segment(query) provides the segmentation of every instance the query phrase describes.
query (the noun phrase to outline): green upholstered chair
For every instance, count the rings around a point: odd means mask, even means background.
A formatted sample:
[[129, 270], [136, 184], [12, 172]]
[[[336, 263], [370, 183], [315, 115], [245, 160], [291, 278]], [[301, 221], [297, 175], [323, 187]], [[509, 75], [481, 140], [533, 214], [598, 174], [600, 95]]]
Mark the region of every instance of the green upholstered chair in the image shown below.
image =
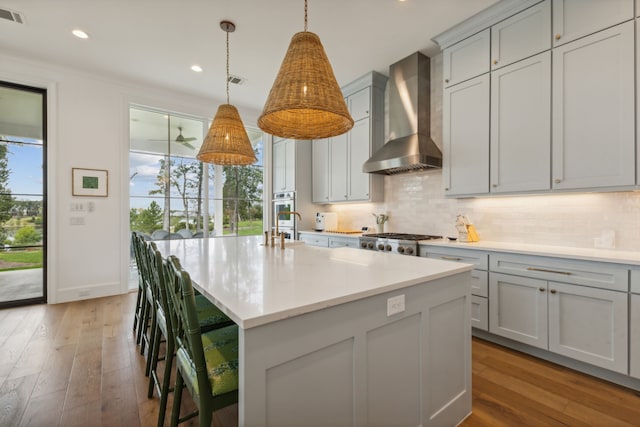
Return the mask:
[[[157, 284], [154, 294], [158, 297], [154, 304], [156, 320], [151, 341], [153, 345], [148, 359], [149, 367], [149, 376], [148, 397], [152, 398], [155, 389], [160, 399], [158, 426], [163, 426], [168, 394], [173, 390], [170, 386], [170, 379], [175, 347], [175, 338], [173, 332], [170, 311], [169, 292], [167, 276], [169, 274], [168, 268], [155, 244], [151, 242], [146, 242], [146, 250], [151, 258], [149, 270], [153, 279], [152, 283]], [[223, 327], [233, 325], [233, 321], [212, 304], [202, 295], [195, 295], [196, 312], [200, 329], [204, 332]], [[161, 359], [165, 361], [163, 377], [158, 376], [158, 363]], [[164, 358], [160, 356], [160, 342], [165, 342]], [[174, 285], [173, 292], [178, 291]]]
[[138, 292], [137, 297], [134, 317], [133, 324], [133, 330], [137, 338], [137, 328], [139, 324], [142, 312], [144, 289], [142, 275], [140, 268], [141, 263], [139, 249], [139, 236], [137, 232], [132, 232], [131, 235], [130, 246], [133, 253], [136, 264], [136, 267], [138, 275]]
[[[197, 315], [195, 295], [189, 274], [181, 268], [179, 260], [171, 255], [168, 260], [169, 279], [168, 284], [171, 319], [176, 347], [176, 378], [175, 393], [170, 425], [174, 426], [199, 414], [199, 426], [210, 426], [213, 412], [222, 408], [238, 402], [238, 325], [229, 326], [202, 333]], [[197, 407], [197, 411], [180, 418], [180, 412], [182, 392], [185, 386], [190, 392]]]
[[147, 333], [149, 329], [149, 324], [152, 323], [153, 313], [153, 291], [151, 287], [148, 258], [145, 248], [145, 241], [143, 237], [140, 233], [133, 233], [133, 243], [139, 277], [139, 291], [138, 298], [139, 306], [137, 320], [134, 320], [137, 328], [136, 333], [136, 342], [141, 346], [140, 353], [144, 354], [145, 348], [150, 347], [150, 337]]

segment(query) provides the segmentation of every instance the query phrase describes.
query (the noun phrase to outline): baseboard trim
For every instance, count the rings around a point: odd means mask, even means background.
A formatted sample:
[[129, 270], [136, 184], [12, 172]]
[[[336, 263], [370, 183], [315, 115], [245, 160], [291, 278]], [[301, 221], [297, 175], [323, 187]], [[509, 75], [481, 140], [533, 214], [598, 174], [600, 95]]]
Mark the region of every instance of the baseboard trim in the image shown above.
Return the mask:
[[121, 294], [121, 282], [109, 282], [108, 283], [104, 283], [88, 285], [63, 289], [59, 289], [56, 294], [56, 303], [62, 303], [82, 300], [103, 297]]

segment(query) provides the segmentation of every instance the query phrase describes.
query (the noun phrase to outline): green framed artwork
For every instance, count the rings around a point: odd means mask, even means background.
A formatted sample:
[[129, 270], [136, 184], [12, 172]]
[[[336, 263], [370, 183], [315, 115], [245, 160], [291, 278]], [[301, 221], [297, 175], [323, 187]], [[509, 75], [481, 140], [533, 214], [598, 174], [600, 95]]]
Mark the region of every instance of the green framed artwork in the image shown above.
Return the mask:
[[108, 197], [108, 171], [95, 169], [72, 168], [72, 196]]

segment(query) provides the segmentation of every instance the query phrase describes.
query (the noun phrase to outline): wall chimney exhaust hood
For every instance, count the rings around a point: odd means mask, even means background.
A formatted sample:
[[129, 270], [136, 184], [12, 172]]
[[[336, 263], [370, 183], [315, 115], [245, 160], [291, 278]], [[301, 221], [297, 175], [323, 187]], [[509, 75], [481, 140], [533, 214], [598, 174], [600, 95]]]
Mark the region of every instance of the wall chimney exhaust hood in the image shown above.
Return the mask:
[[430, 136], [430, 59], [421, 53], [417, 52], [390, 66], [389, 91], [389, 130], [390, 140], [374, 153], [372, 157], [363, 164], [363, 172], [390, 175], [411, 171], [442, 167], [442, 153]]

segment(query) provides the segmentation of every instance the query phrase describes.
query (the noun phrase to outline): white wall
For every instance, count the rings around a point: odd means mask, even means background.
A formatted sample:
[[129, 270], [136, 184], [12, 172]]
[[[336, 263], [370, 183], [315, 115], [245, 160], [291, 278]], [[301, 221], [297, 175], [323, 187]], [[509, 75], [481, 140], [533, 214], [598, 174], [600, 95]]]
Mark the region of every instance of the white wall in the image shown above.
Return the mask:
[[[319, 209], [339, 212], [340, 227], [358, 229], [363, 226], [374, 226], [375, 221], [370, 212], [387, 213], [391, 216], [385, 231], [407, 232], [451, 236], [457, 235], [454, 225], [456, 214], [468, 214], [475, 225], [482, 240], [503, 241], [590, 248], [594, 247], [595, 241], [609, 231], [615, 231], [615, 248], [640, 251], [640, 192], [595, 193], [453, 199], [445, 198], [442, 183], [442, 170], [436, 170], [385, 177], [385, 203], [376, 204], [336, 205]], [[432, 97], [431, 102], [431, 137], [438, 145], [442, 147], [442, 54], [431, 58]]]
[[[213, 117], [220, 100], [199, 98], [131, 82], [118, 81], [112, 78], [79, 72], [22, 58], [0, 55], [0, 80], [48, 88], [48, 168], [49, 236], [48, 272], [48, 301], [54, 303], [127, 292], [129, 247], [128, 222], [128, 104], [135, 103], [202, 117]], [[73, 167], [104, 169], [109, 171], [109, 196], [105, 198], [71, 197], [71, 171]], [[96, 204], [94, 212], [70, 213], [70, 203], [89, 202]], [[255, 125], [258, 112], [240, 110], [245, 125]], [[70, 226], [71, 216], [82, 216], [85, 220], [85, 226]]]

